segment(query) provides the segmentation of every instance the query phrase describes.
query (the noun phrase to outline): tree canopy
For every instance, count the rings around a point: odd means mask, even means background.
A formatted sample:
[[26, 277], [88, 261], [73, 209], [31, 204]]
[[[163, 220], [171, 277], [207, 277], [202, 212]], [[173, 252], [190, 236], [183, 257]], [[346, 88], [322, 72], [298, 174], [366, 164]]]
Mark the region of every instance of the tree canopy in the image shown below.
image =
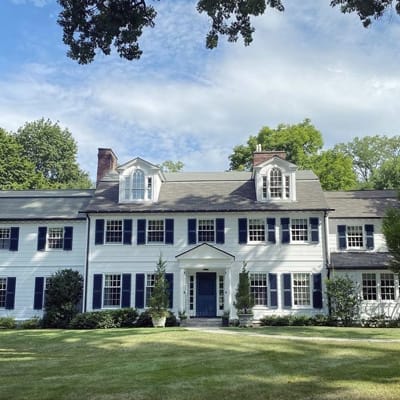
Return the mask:
[[390, 267], [393, 272], [400, 274], [400, 208], [389, 208], [386, 212], [384, 217], [382, 229], [384, 234], [388, 250], [391, 256]]
[[68, 129], [62, 129], [58, 124], [42, 118], [36, 121], [27, 123], [14, 134], [14, 138], [21, 148], [21, 155], [33, 164], [36, 172], [42, 175], [45, 181], [46, 188], [72, 188], [77, 189], [88, 188], [92, 186], [88, 174], [80, 169], [76, 160], [77, 152], [77, 145]]
[[8, 190], [31, 189], [44, 187], [45, 181], [41, 174], [36, 172], [34, 164], [26, 157], [22, 155], [22, 146], [20, 146], [13, 135], [0, 128], [0, 190]]
[[[81, 64], [86, 64], [93, 61], [98, 50], [109, 56], [112, 45], [121, 57], [130, 60], [139, 59], [142, 53], [140, 48], [139, 41], [144, 29], [148, 27], [154, 27], [157, 14], [155, 7], [149, 3], [156, 3], [150, 0], [57, 0], [62, 9], [57, 20], [63, 31], [63, 41], [69, 48], [67, 55]], [[256, 16], [263, 15], [268, 7], [281, 12], [285, 11], [284, 0], [198, 0], [196, 8], [199, 13], [204, 13], [209, 17], [211, 26], [206, 38], [206, 47], [211, 49], [217, 47], [220, 36], [226, 36], [228, 41], [235, 42], [241, 37], [245, 45], [249, 45], [253, 39], [254, 28], [251, 19]], [[332, 7], [338, 7], [342, 13], [356, 13], [365, 27], [369, 26], [373, 20], [382, 17], [386, 10], [393, 9], [400, 15], [400, 0], [327, 0]]]

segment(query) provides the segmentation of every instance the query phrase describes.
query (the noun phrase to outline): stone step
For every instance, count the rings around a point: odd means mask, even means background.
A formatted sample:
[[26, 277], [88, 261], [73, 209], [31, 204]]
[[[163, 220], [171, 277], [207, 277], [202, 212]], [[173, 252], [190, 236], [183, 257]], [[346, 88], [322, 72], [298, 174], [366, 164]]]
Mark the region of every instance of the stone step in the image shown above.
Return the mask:
[[189, 318], [184, 321], [181, 322], [181, 326], [192, 327], [218, 327], [222, 326], [222, 318]]

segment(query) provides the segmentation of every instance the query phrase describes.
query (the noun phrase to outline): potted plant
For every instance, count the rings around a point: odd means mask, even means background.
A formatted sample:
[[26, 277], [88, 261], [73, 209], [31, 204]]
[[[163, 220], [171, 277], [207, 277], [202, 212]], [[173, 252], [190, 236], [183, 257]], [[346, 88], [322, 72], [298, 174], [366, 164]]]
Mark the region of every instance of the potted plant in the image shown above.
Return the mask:
[[149, 304], [149, 312], [151, 316], [153, 325], [155, 327], [165, 327], [166, 319], [168, 315], [168, 306], [169, 302], [168, 289], [168, 283], [165, 276], [166, 268], [166, 261], [163, 260], [161, 254], [157, 263], [156, 268], [154, 275], [154, 286], [150, 297]]
[[235, 295], [235, 299], [234, 306], [236, 307], [239, 320], [239, 325], [246, 327], [251, 326], [253, 316], [252, 309], [254, 305], [254, 299], [251, 293], [250, 288], [249, 272], [247, 270], [247, 266], [246, 262], [243, 262], [242, 270], [239, 274], [239, 280], [237, 290]]
[[178, 314], [180, 325], [181, 326], [186, 326], [187, 315], [186, 314], [185, 310], [181, 311], [179, 311]]

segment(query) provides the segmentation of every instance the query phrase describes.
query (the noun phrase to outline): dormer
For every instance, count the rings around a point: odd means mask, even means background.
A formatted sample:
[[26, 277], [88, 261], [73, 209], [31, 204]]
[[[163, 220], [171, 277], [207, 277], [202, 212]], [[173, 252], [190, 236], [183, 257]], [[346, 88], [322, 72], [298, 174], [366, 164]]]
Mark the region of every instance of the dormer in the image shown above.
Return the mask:
[[164, 179], [163, 174], [158, 166], [150, 163], [140, 158], [136, 158], [118, 167], [117, 170], [119, 174], [119, 203], [146, 202], [154, 202], [158, 201], [161, 184]]
[[258, 147], [253, 159], [253, 175], [256, 191], [257, 201], [264, 202], [281, 202], [296, 201], [296, 174], [297, 166], [285, 160], [287, 154], [282, 151], [263, 151]]

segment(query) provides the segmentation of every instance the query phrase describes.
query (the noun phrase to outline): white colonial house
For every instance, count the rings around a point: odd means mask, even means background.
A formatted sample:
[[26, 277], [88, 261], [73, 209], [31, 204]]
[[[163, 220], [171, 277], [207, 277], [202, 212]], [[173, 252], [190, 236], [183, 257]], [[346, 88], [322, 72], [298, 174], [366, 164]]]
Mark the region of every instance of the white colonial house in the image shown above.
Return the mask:
[[0, 315], [25, 319], [42, 313], [46, 278], [59, 269], [72, 268], [82, 273], [85, 283], [83, 311], [128, 307], [145, 310], [154, 282], [154, 270], [159, 257], [166, 261], [170, 293], [170, 308], [175, 314], [185, 311], [189, 317], [219, 317], [227, 310], [235, 318], [234, 297], [240, 271], [245, 263], [250, 273], [251, 289], [255, 299], [254, 315], [256, 319], [266, 315], [327, 313], [327, 305], [324, 296], [324, 281], [329, 275], [346, 273], [359, 283], [363, 299], [363, 313], [384, 313], [393, 317], [400, 315], [398, 278], [387, 269], [388, 256], [381, 231], [381, 223], [385, 207], [395, 204], [396, 196], [393, 191], [337, 192], [324, 193], [313, 171], [300, 170], [286, 159], [283, 152], [257, 151], [254, 155], [253, 172], [196, 172], [163, 173], [158, 166], [138, 157], [120, 166], [112, 149], [99, 149], [96, 190], [70, 191], [14, 191], [0, 192]]

